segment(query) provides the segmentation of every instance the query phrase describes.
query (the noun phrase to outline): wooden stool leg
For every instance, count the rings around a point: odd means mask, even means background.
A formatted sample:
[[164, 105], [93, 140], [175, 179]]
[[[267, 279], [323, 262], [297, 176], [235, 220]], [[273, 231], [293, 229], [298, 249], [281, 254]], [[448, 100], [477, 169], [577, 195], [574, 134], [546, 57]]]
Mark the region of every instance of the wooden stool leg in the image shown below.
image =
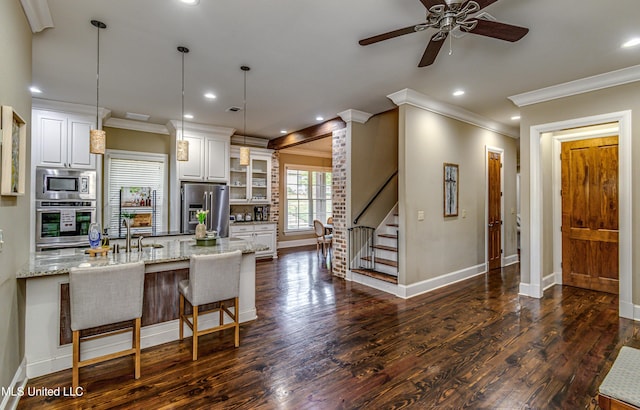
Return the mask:
[[135, 367], [134, 374], [135, 379], [140, 379], [140, 363], [141, 359], [140, 344], [140, 338], [141, 318], [136, 318], [134, 328], [132, 346], [135, 350], [134, 359], [134, 363]]
[[192, 348], [193, 353], [192, 357], [192, 360], [195, 361], [197, 360], [198, 352], [198, 329], [197, 325], [198, 315], [198, 306], [192, 306], [193, 312], [193, 325]]
[[74, 393], [77, 389], [79, 384], [79, 366], [78, 364], [80, 360], [80, 331], [73, 331], [72, 338], [73, 361], [72, 366], [73, 366], [72, 373], [72, 386]]
[[184, 296], [180, 292], [179, 299], [179, 340], [183, 340], [183, 331], [184, 321], [184, 306], [185, 308]]
[[235, 329], [235, 347], [239, 347], [239, 298], [235, 297], [234, 315]]

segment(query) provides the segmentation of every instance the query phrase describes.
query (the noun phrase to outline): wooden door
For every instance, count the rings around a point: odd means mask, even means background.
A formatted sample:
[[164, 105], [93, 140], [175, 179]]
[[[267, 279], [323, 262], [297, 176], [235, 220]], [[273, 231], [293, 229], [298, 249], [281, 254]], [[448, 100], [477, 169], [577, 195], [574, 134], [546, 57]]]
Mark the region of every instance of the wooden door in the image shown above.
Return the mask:
[[489, 152], [488, 155], [488, 257], [490, 270], [501, 267], [501, 257], [502, 253], [501, 244], [501, 229], [502, 225], [501, 210], [501, 169], [500, 154], [495, 152]]
[[563, 284], [605, 292], [619, 294], [618, 275], [618, 136], [613, 136], [562, 143], [562, 260]]

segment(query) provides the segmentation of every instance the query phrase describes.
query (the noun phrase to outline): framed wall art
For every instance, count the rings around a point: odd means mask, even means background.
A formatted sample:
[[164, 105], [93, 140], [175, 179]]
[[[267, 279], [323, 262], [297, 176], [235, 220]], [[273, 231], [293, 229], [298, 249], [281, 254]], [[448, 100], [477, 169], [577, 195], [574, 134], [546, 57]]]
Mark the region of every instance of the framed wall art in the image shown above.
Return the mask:
[[458, 164], [444, 163], [443, 178], [444, 204], [444, 216], [447, 217], [458, 216], [458, 201], [459, 169]]
[[11, 106], [2, 106], [1, 113], [2, 144], [1, 159], [0, 194], [14, 196], [23, 195], [25, 191], [26, 163], [26, 123], [18, 114], [14, 112]]

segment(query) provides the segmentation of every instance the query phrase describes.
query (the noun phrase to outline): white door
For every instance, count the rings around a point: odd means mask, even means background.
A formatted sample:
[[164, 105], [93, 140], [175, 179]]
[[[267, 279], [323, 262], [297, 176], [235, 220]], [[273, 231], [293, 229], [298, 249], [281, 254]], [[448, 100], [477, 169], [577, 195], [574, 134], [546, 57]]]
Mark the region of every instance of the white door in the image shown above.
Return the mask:
[[44, 112], [37, 114], [39, 146], [40, 153], [38, 165], [53, 167], [67, 167], [67, 120], [66, 116], [56, 113]]
[[216, 139], [208, 138], [206, 140], [206, 172], [205, 179], [215, 181], [228, 181], [228, 160], [229, 156], [227, 143]]
[[204, 138], [199, 136], [185, 136], [184, 138], [189, 144], [189, 161], [182, 161], [178, 162], [179, 166], [179, 179], [184, 180], [195, 180], [199, 181], [203, 180], [204, 172], [204, 152], [203, 148], [204, 142]]
[[95, 154], [91, 154], [89, 151], [90, 147], [90, 131], [93, 125], [93, 123], [84, 119], [70, 117], [68, 122], [69, 132], [68, 140], [69, 144], [68, 151], [69, 156], [68, 160], [69, 166], [73, 168], [96, 169], [96, 161]]

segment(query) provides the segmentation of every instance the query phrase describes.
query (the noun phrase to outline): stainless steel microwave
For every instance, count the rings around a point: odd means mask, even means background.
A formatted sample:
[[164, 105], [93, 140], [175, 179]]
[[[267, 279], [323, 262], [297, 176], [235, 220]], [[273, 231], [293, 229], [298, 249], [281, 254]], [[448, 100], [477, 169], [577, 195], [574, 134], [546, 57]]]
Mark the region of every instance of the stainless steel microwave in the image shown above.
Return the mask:
[[36, 170], [36, 200], [88, 200], [93, 201], [97, 199], [96, 190], [96, 171], [88, 170], [78, 170], [47, 168], [42, 168], [38, 167]]

